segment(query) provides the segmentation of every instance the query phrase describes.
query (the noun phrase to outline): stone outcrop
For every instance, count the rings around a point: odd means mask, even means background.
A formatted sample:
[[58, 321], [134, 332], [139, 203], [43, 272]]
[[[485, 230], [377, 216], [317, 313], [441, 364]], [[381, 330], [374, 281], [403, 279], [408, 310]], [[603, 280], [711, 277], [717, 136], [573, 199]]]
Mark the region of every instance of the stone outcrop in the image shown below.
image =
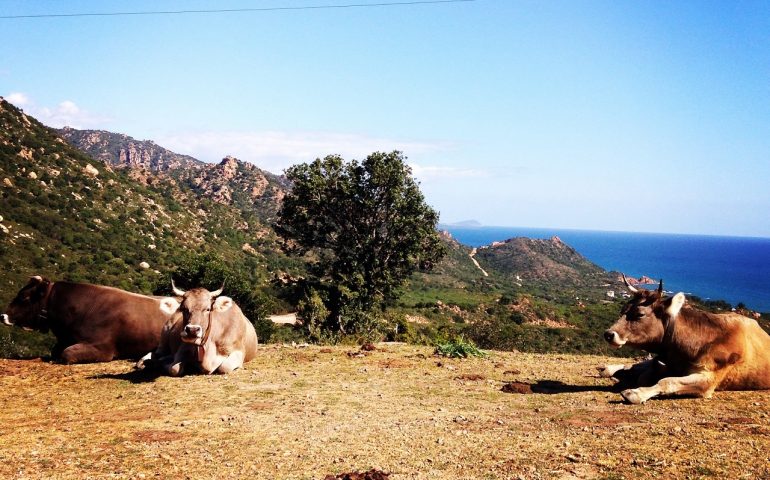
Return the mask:
[[158, 180], [158, 172], [165, 178], [170, 178], [182, 185], [191, 187], [199, 194], [219, 203], [253, 211], [264, 221], [269, 222], [274, 218], [289, 187], [288, 182], [285, 178], [262, 170], [250, 163], [241, 161], [229, 155], [218, 164], [205, 163], [191, 157], [174, 153], [150, 141], [140, 141], [126, 135], [98, 130], [78, 130], [67, 127], [56, 131], [72, 145], [96, 159], [103, 161], [106, 166], [129, 169], [132, 179], [145, 184], [155, 184]]
[[[638, 278], [633, 277], [629, 276], [626, 276], [626, 279], [630, 285], [653, 285], [658, 283], [658, 281], [647, 276], [642, 276]], [[617, 282], [622, 283], [623, 279], [622, 274], [618, 273], [615, 279]]]
[[90, 164], [87, 164], [84, 168], [84, 173], [85, 173], [90, 176], [95, 177], [99, 175], [99, 171], [94, 167]]
[[99, 130], [81, 130], [65, 127], [57, 132], [72, 145], [93, 157], [117, 168], [140, 168], [155, 172], [165, 172], [177, 169], [190, 168], [199, 168], [204, 164], [192, 157], [178, 154], [159, 146], [152, 141], [140, 141], [126, 135]]

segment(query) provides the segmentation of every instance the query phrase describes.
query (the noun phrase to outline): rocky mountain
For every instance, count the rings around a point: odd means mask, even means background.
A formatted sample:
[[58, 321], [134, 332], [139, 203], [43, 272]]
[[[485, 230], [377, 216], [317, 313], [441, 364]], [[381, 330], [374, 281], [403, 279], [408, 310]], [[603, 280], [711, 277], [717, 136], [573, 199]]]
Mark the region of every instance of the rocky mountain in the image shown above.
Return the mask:
[[115, 168], [140, 168], [155, 172], [164, 172], [183, 169], [197, 169], [203, 167], [204, 163], [192, 157], [175, 153], [160, 146], [149, 140], [141, 141], [126, 135], [102, 130], [79, 130], [66, 127], [57, 130], [58, 134], [73, 146], [95, 159], [99, 160]]
[[[61, 138], [58, 131], [47, 127], [0, 97], [0, 263], [0, 304], [5, 305], [30, 275], [41, 274], [52, 278], [108, 284], [136, 291], [151, 292], [157, 281], [166, 281], [176, 266], [188, 255], [215, 254], [257, 287], [267, 285], [274, 273], [293, 268], [295, 263], [281, 254], [273, 231], [255, 209], [243, 210], [234, 206], [233, 202], [204, 195], [164, 172], [156, 172], [141, 168], [115, 168], [80, 151]], [[232, 200], [238, 196], [232, 185], [240, 186], [256, 198], [270, 194], [269, 184], [253, 191], [257, 170], [229, 159], [221, 165], [195, 165], [184, 172], [186, 178], [197, 178], [192, 172], [201, 173], [201, 192], [220, 181], [226, 183], [218, 191], [233, 187]]]
[[284, 177], [264, 171], [252, 164], [227, 155], [219, 164], [206, 163], [192, 157], [175, 153], [156, 144], [152, 141], [140, 141], [126, 135], [100, 130], [78, 130], [70, 128], [58, 129], [60, 135], [75, 147], [92, 157], [116, 168], [124, 168], [133, 170], [133, 175], [139, 179], [142, 170], [164, 174], [197, 193], [218, 203], [235, 207], [244, 211], [253, 213], [264, 223], [272, 222], [283, 198], [289, 187], [288, 181]]
[[281, 202], [290, 187], [289, 182], [283, 177], [262, 170], [250, 163], [241, 161], [228, 155], [218, 164], [206, 164], [201, 168], [187, 170], [179, 172], [177, 177], [197, 193], [219, 203], [236, 207], [245, 211], [253, 211], [264, 223], [271, 223], [280, 207]]

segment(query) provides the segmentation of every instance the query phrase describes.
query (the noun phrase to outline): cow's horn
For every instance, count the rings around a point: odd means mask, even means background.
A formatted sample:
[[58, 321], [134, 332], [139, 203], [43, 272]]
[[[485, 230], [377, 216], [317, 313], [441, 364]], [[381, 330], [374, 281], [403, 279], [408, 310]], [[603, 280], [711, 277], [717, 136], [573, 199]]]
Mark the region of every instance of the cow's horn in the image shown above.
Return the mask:
[[662, 295], [664, 290], [663, 289], [663, 280], [661, 279], [659, 283], [658, 292], [659, 295]]
[[186, 292], [176, 287], [172, 277], [171, 281], [172, 289], [175, 295], [180, 296], [184, 296]]
[[224, 280], [222, 284], [222, 285], [220, 288], [220, 289], [210, 292], [212, 297], [213, 298], [214, 298], [222, 294], [224, 286]]
[[637, 293], [639, 290], [631, 285], [630, 284], [627, 280], [627, 279], [623, 273], [621, 273], [623, 280], [624, 283], [628, 290], [633, 293]]

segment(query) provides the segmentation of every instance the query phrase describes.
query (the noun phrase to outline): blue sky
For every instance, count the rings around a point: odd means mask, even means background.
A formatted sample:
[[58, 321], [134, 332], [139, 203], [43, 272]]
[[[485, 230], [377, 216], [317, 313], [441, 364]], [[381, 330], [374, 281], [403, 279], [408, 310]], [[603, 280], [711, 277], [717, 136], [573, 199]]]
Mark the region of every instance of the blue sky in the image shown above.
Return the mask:
[[[0, 19], [0, 94], [49, 125], [104, 129], [158, 142], [162, 146], [212, 162], [230, 154], [278, 174], [289, 165], [333, 153], [358, 159], [375, 150], [404, 150], [428, 202], [438, 210], [444, 223], [472, 219], [491, 225], [763, 236], [770, 233], [770, 2], [546, 1], [479, 0], [459, 3], [229, 13]], [[55, 13], [290, 7], [383, 2], [322, 0], [48, 1], [0, 0], [0, 16]]]

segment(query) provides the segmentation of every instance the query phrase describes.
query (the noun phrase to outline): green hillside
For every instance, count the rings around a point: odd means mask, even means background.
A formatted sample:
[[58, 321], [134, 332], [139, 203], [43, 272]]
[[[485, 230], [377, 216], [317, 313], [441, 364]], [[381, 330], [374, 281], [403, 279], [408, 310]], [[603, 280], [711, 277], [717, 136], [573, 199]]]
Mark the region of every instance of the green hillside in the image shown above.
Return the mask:
[[[190, 159], [188, 167], [172, 160], [173, 167], [135, 167], [112, 160], [99, 161], [64, 141], [56, 130], [48, 128], [5, 101], [0, 101], [0, 282], [0, 303], [5, 305], [32, 274], [44, 275], [54, 279], [106, 284], [144, 293], [157, 291], [181, 265], [192, 279], [214, 278], [200, 268], [225, 272], [262, 302], [257, 315], [290, 311], [298, 300], [290, 279], [303, 275], [304, 261], [284, 255], [270, 223], [288, 186], [284, 179], [228, 156], [220, 164], [202, 164]], [[561, 242], [513, 240], [497, 246], [474, 251], [444, 234], [448, 256], [431, 271], [413, 274], [400, 299], [390, 306], [385, 318], [400, 325], [403, 340], [429, 342], [466, 334], [486, 348], [607, 352], [599, 335], [619, 310], [615, 304], [606, 300], [607, 274]], [[110, 144], [110, 139], [126, 142], [129, 137], [92, 131], [90, 154], [102, 159], [120, 149]], [[163, 150], [164, 159], [175, 159], [174, 153]], [[385, 323], [383, 333], [396, 328]], [[201, 266], [201, 258], [214, 264]], [[285, 328], [278, 339], [289, 333]]]
[[168, 176], [132, 170], [114, 169], [93, 159], [63, 141], [56, 133], [5, 101], [0, 101], [0, 214], [3, 218], [0, 230], [0, 302], [5, 305], [30, 275], [39, 274], [53, 278], [106, 284], [149, 294], [159, 282], [169, 281], [170, 273], [183, 257], [211, 252], [258, 287], [268, 286], [273, 274], [284, 269], [291, 270], [299, 264], [287, 258], [277, 248], [272, 230], [252, 211], [244, 211], [201, 196]]

